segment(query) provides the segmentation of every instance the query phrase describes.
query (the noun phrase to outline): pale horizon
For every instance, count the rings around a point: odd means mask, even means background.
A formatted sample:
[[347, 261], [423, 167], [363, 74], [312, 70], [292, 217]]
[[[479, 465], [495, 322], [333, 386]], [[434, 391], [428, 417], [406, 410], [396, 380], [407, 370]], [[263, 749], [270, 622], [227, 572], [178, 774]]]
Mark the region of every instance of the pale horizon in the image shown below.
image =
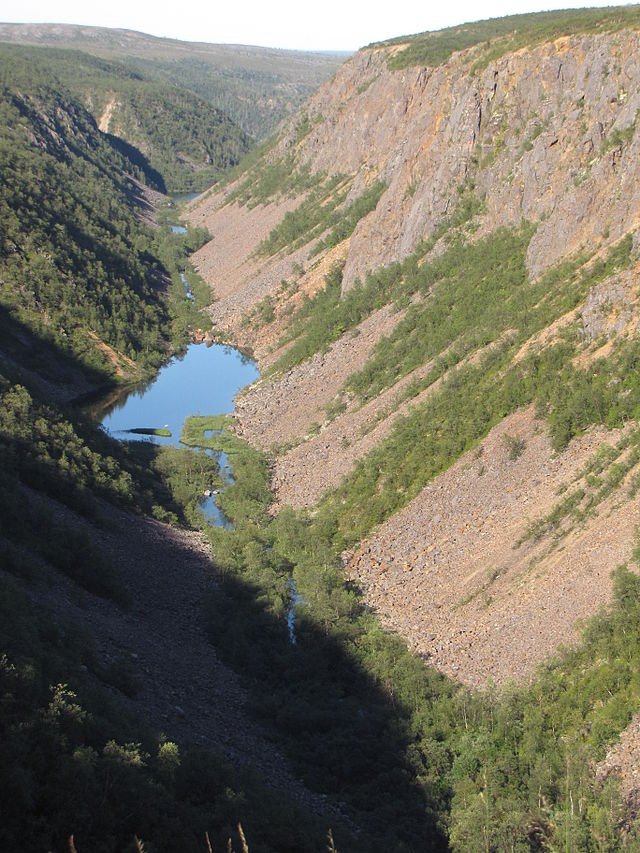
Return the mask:
[[199, 0], [191, 5], [188, 10], [160, 6], [147, 0], [134, 3], [114, 0], [106, 7], [89, 8], [76, 0], [64, 0], [54, 3], [37, 0], [4, 0], [0, 9], [2, 23], [43, 24], [66, 24], [138, 31], [148, 35], [185, 41], [321, 52], [352, 52], [369, 43], [443, 28], [488, 18], [558, 9], [632, 5], [617, 2], [593, 3], [559, 1], [555, 3], [520, 0], [487, 0], [479, 14], [477, 3], [460, 0], [430, 8], [415, 2], [354, 2], [346, 4], [337, 0], [327, 0], [312, 18], [300, 16], [300, 6], [292, 0], [280, 0], [267, 4], [251, 0], [238, 7], [215, 8]]

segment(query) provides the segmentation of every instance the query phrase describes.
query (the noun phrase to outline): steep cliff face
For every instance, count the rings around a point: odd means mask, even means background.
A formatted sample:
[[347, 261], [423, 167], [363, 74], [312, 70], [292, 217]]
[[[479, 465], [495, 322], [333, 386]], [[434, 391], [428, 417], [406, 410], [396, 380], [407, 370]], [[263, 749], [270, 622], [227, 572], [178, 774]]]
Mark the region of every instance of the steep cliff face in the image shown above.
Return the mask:
[[343, 172], [355, 176], [353, 194], [379, 176], [388, 187], [375, 211], [360, 223], [353, 234], [344, 274], [345, 290], [368, 271], [406, 257], [456, 205], [459, 187], [466, 181], [475, 181], [477, 192], [487, 200], [482, 229], [519, 223], [521, 218], [541, 223], [529, 249], [528, 264], [533, 277], [575, 249], [602, 240], [615, 240], [640, 222], [640, 188], [636, 179], [640, 137], [635, 131], [640, 102], [640, 35], [631, 31], [611, 35], [562, 37], [551, 43], [507, 55], [480, 72], [470, 73], [477, 54], [472, 50], [453, 55], [450, 61], [436, 68], [388, 69], [389, 47], [362, 51], [342, 67], [333, 83], [323, 87], [310, 101], [306, 112], [318, 121], [296, 149], [294, 125], [279, 145], [281, 154], [295, 148], [297, 162], [310, 164], [312, 171]]
[[[460, 372], [492, 387], [534, 381], [525, 364], [566, 345], [565, 363], [549, 381], [558, 388], [579, 370], [587, 385], [592, 364], [608, 389], [620, 387], [620, 406], [634, 394], [614, 364], [638, 333], [638, 263], [640, 233], [640, 32], [625, 29], [584, 35], [559, 35], [488, 61], [486, 44], [451, 54], [441, 65], [393, 68], [404, 44], [374, 46], [359, 52], [312, 97], [261, 161], [232, 185], [195, 203], [189, 214], [194, 223], [208, 225], [214, 239], [195, 258], [216, 299], [210, 310], [213, 323], [253, 349], [272, 374], [236, 402], [237, 430], [254, 444], [273, 451], [272, 482], [278, 503], [297, 507], [336, 506], [368, 537], [345, 561], [368, 603], [419, 652], [448, 673], [475, 685], [526, 675], [560, 643], [574, 639], [576, 618], [587, 616], [611, 597], [610, 571], [629, 557], [638, 507], [633, 440], [604, 427], [635, 426], [609, 409], [584, 420], [576, 409], [564, 443], [548, 431], [545, 413], [558, 421], [562, 404], [524, 394], [519, 409], [502, 398], [476, 433], [465, 425], [478, 414], [460, 410], [456, 422], [446, 420]], [[406, 462], [398, 447], [435, 453], [433, 436], [456, 429], [457, 448], [433, 475], [413, 475], [419, 453]], [[485, 288], [521, 264], [521, 311], [507, 306], [514, 293], [498, 287], [493, 300], [504, 303], [504, 312], [482, 313]], [[337, 225], [378, 181], [385, 187], [376, 205], [338, 234]], [[319, 329], [324, 311], [336, 320], [325, 324], [326, 338], [313, 342], [306, 299], [324, 291], [327, 304], [313, 315]], [[474, 250], [482, 267], [470, 293], [457, 287], [465, 251]], [[611, 487], [597, 493], [592, 474], [606, 457]], [[371, 273], [382, 282], [369, 302], [355, 286]], [[493, 263], [515, 233], [523, 242], [508, 262]], [[340, 308], [327, 285], [335, 265], [342, 270]], [[575, 483], [581, 494], [563, 516], [560, 495]], [[514, 432], [524, 451], [516, 464], [507, 456]], [[366, 525], [364, 505], [388, 502]], [[456, 317], [466, 299], [470, 306], [463, 322]], [[545, 319], [530, 319], [548, 304]], [[560, 530], [547, 520], [561, 514]]]

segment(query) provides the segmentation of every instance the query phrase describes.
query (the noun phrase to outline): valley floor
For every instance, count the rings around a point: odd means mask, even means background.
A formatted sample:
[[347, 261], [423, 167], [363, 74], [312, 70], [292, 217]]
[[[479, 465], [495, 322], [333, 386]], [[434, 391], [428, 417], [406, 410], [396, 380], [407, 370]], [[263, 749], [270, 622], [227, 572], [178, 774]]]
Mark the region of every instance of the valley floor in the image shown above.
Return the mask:
[[[272, 788], [278, 790], [322, 816], [332, 813], [324, 798], [306, 789], [291, 773], [286, 762], [246, 712], [247, 692], [240, 686], [240, 677], [220, 662], [203, 626], [203, 602], [217, 585], [207, 542], [200, 533], [177, 528], [103, 504], [101, 510], [103, 524], [90, 528], [93, 543], [108, 555], [122, 577], [132, 603], [126, 608], [84, 592], [61, 576], [51, 585], [37, 587], [35, 599], [50, 608], [60, 626], [73, 622], [94, 638], [99, 664], [105, 667], [121, 667], [132, 676], [134, 688], [128, 698], [121, 690], [113, 690], [115, 697], [133, 712], [139, 713], [154, 729], [182, 746], [190, 745], [216, 749], [236, 765], [254, 767]], [[88, 523], [66, 508], [47, 500], [47, 510], [76, 529], [87, 527]]]

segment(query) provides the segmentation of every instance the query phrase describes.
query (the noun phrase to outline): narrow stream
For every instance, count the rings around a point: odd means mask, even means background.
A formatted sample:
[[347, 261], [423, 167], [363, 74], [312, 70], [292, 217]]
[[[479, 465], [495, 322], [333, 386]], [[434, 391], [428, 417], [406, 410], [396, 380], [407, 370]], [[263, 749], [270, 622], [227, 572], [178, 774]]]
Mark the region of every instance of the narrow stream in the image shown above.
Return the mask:
[[294, 645], [296, 644], [295, 625], [295, 611], [296, 605], [304, 603], [304, 599], [298, 592], [294, 579], [290, 578], [289, 584], [290, 586], [289, 607], [287, 613], [287, 623], [289, 634], [289, 640]]
[[[200, 508], [210, 524], [213, 526], [222, 527], [226, 529], [232, 529], [233, 525], [226, 517], [216, 502], [216, 496], [218, 492], [215, 488], [210, 487], [198, 501]], [[223, 488], [233, 484], [234, 480], [232, 474], [231, 465], [227, 455], [224, 451], [216, 452], [209, 449], [205, 449], [205, 453], [213, 458], [218, 457], [219, 470], [223, 483]], [[207, 431], [203, 434], [206, 436], [210, 431]]]
[[[259, 376], [256, 363], [232, 347], [220, 344], [191, 344], [183, 355], [172, 358], [152, 380], [122, 389], [101, 403], [93, 404], [90, 410], [110, 435], [121, 440], [142, 440], [176, 447], [181, 446], [180, 439], [185, 421], [190, 415], [214, 415], [231, 413], [234, 406], [233, 398], [240, 389], [256, 380]], [[213, 526], [229, 529], [233, 526], [216, 503], [217, 490], [212, 484], [198, 502], [207, 522]], [[234, 482], [231, 465], [227, 454], [206, 448], [194, 448], [194, 452], [204, 452], [213, 457], [217, 457], [223, 489]], [[297, 591], [294, 580], [290, 578], [290, 602], [287, 614], [287, 624], [291, 643], [295, 645], [295, 606], [303, 601]], [[195, 299], [185, 275], [182, 271], [181, 277], [189, 300]], [[185, 226], [170, 224], [170, 228], [174, 234], [186, 234]], [[203, 436], [207, 437], [216, 431], [206, 431]]]

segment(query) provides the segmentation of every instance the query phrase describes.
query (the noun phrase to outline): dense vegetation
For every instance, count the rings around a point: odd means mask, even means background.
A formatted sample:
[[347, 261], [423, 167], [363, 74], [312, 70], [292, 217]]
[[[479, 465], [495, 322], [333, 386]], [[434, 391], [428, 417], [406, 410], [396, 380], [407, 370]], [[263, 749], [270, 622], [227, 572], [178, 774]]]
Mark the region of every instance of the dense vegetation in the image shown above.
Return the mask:
[[248, 149], [249, 139], [228, 117], [189, 90], [144, 77], [126, 64], [97, 58], [83, 52], [46, 48], [31, 48], [2, 45], [0, 51], [5, 79], [15, 86], [27, 79], [30, 87], [49, 80], [49, 87], [59, 92], [61, 85], [90, 112], [97, 124], [108, 109], [109, 116], [108, 131], [115, 135], [114, 146], [122, 139], [127, 154], [148, 161], [147, 172], [152, 174], [159, 189], [172, 193], [179, 193], [205, 189], [217, 180], [226, 169], [236, 164]]
[[[614, 609], [591, 623], [582, 646], [543, 668], [531, 688], [472, 693], [436, 674], [408, 652], [401, 640], [383, 632], [342, 578], [332, 519], [324, 510], [311, 521], [286, 510], [270, 520], [267, 460], [235, 438], [221, 433], [208, 441], [232, 453], [235, 483], [218, 498], [234, 530], [209, 529], [221, 578], [219, 589], [207, 603], [208, 624], [218, 652], [248, 678], [255, 713], [270, 726], [309, 785], [334, 794], [365, 829], [354, 842], [343, 828], [334, 829], [338, 850], [445, 850], [447, 834], [454, 850], [543, 849], [544, 844], [576, 850], [618, 850], [620, 810], [615, 784], [597, 784], [593, 768], [613, 736], [626, 725], [637, 703], [639, 583], [635, 575], [619, 571]], [[99, 694], [94, 677], [130, 690], [131, 674], [101, 671], [86, 638], [55, 626], [43, 611], [34, 610], [21, 588], [26, 579], [42, 576], [40, 557], [90, 590], [126, 603], [122, 582], [92, 545], [34, 510], [19, 484], [30, 484], [70, 506], [92, 514], [92, 493], [129, 505], [174, 504], [192, 496], [189, 462], [165, 464], [150, 448], [118, 446], [86, 425], [81, 428], [36, 401], [26, 390], [4, 382], [2, 444], [11, 455], [2, 458], [3, 636], [2, 690], [3, 768], [23, 767], [19, 790], [3, 821], [3, 844], [64, 848], [72, 831], [78, 849], [121, 850], [137, 835], [156, 849], [200, 849], [207, 831], [217, 849], [241, 821], [252, 850], [319, 850], [326, 829], [285, 807], [210, 753], [188, 751], [159, 740]], [[188, 440], [200, 443], [202, 430], [226, 427], [222, 419], [200, 419], [189, 426]], [[291, 576], [302, 599], [296, 607], [293, 644], [285, 621], [291, 603]], [[157, 476], [177, 485], [172, 494]], [[85, 574], [89, 559], [96, 572]]]
[[415, 284], [415, 279], [409, 278], [418, 269], [418, 265], [444, 234], [457, 234], [481, 208], [480, 203], [469, 190], [462, 190], [459, 204], [455, 212], [437, 228], [432, 236], [418, 246], [413, 254], [402, 263], [393, 264], [367, 276], [363, 286], [359, 281], [354, 288], [342, 295], [342, 268], [338, 265], [333, 268], [325, 279], [325, 287], [311, 298], [306, 297], [300, 309], [294, 314], [290, 328], [282, 340], [282, 344], [294, 341], [292, 345], [273, 368], [277, 370], [286, 370], [318, 351], [325, 350], [344, 333], [355, 326], [376, 310], [390, 303], [400, 304], [412, 292], [411, 285], [405, 285], [405, 275]]
[[[640, 403], [635, 350], [623, 344], [604, 370], [579, 371], [569, 361], [576, 344], [567, 341], [524, 359], [515, 376], [504, 372], [515, 344], [508, 339], [488, 354], [484, 365], [463, 367], [443, 385], [438, 406], [407, 421], [375, 459], [381, 478], [357, 476], [310, 518], [286, 510], [270, 519], [267, 459], [225, 432], [208, 438], [209, 446], [232, 452], [235, 482], [218, 498], [233, 530], [209, 529], [221, 583], [206, 605], [208, 627], [219, 654], [247, 678], [253, 711], [273, 732], [308, 785], [330, 793], [362, 828], [357, 840], [336, 826], [337, 849], [366, 851], [539, 849], [616, 850], [622, 844], [620, 801], [614, 782], [597, 783], [593, 769], [613, 737], [628, 723], [637, 703], [639, 581], [634, 574], [619, 570], [614, 607], [590, 624], [582, 646], [545, 666], [530, 688], [473, 693], [440, 676], [408, 652], [402, 640], [383, 632], [342, 576], [339, 552], [348, 538], [360, 535], [406, 500], [416, 477], [422, 483], [489, 428], [491, 419], [535, 396], [554, 423], [580, 430], [590, 422], [628, 417]], [[35, 512], [22, 483], [91, 516], [94, 495], [152, 511], [160, 517], [199, 520], [188, 504], [202, 487], [197, 474], [207, 456], [123, 447], [37, 401], [27, 390], [5, 380], [2, 404], [3, 527], [4, 589], [2, 690], [3, 768], [23, 766], [19, 793], [3, 824], [4, 845], [64, 847], [71, 832], [79, 849], [122, 850], [135, 834], [158, 849], [199, 849], [207, 832], [219, 846], [241, 821], [252, 850], [318, 850], [326, 829], [265, 794], [253, 780], [236, 774], [212, 754], [187, 751], [144, 730], [97, 693], [94, 678], [132, 690], [131, 673], [100, 669], [85, 639], [59, 630], [21, 592], [25, 580], [42, 572], [41, 559], [90, 591], [126, 603], [126, 589], [105, 558], [90, 543]], [[419, 268], [429, 283], [421, 310], [439, 311], [438, 264], [455, 262], [460, 277], [475, 276], [479, 261], [518, 278], [530, 228], [477, 242], [469, 269], [452, 242], [448, 254]], [[579, 260], [552, 272], [546, 282], [552, 313], [575, 304], [591, 284], [629, 263], [628, 240], [605, 260], [584, 267]], [[479, 310], [510, 328], [516, 306], [487, 277], [475, 287]], [[407, 446], [421, 446], [439, 417], [445, 418], [436, 433], [453, 437], [432, 459], [430, 471], [419, 469]], [[201, 444], [203, 430], [225, 430], [224, 419], [190, 421], [186, 441]], [[299, 595], [292, 642], [286, 621], [292, 601], [291, 578]], [[461, 303], [454, 334], [463, 340], [470, 322]], [[518, 319], [535, 329], [542, 319], [531, 309]], [[390, 474], [394, 466], [407, 483], [400, 490]], [[488, 309], [506, 304], [507, 317]], [[566, 440], [565, 427], [556, 434], [560, 445]], [[374, 514], [354, 515], [360, 505]]]
[[475, 67], [482, 67], [508, 53], [526, 47], [531, 47], [564, 36], [618, 31], [625, 28], [640, 28], [640, 7], [633, 5], [607, 8], [565, 10], [507, 16], [465, 24], [415, 36], [401, 37], [382, 43], [382, 45], [407, 44], [405, 48], [394, 54], [389, 60], [389, 67], [396, 70], [416, 65], [436, 66], [447, 61], [454, 52], [481, 45]]
[[306, 244], [328, 231], [316, 244], [311, 251], [311, 256], [315, 256], [323, 250], [337, 245], [351, 235], [362, 218], [375, 209], [385, 188], [384, 182], [376, 181], [355, 199], [348, 201], [351, 182], [343, 176], [335, 175], [329, 178], [322, 176], [316, 176], [313, 187], [302, 203], [294, 210], [286, 213], [283, 219], [261, 243], [258, 248], [259, 253], [268, 256], [275, 254], [286, 247], [289, 253]]
[[265, 137], [335, 71], [347, 55], [268, 49], [259, 47], [189, 43], [157, 38], [146, 34], [99, 28], [53, 25], [35, 25], [25, 26], [0, 24], [0, 40], [26, 44], [48, 45], [59, 48], [75, 48], [126, 67], [143, 78], [192, 92], [225, 114], [250, 137], [261, 139]]
[[[207, 239], [205, 230], [190, 228], [185, 236], [172, 234], [168, 228], [169, 208], [159, 218], [159, 228], [154, 231], [141, 220], [146, 203], [139, 179], [149, 179], [149, 167], [143, 157], [132, 159], [112, 139], [98, 132], [90, 115], [64, 87], [49, 75], [49, 67], [20, 51], [5, 49], [0, 67], [0, 178], [3, 188], [0, 204], [0, 312], [4, 353], [20, 361], [32, 361], [46, 340], [57, 349], [55, 361], [67, 356], [94, 373], [94, 381], [138, 375], [159, 366], [171, 346], [181, 347], [189, 329], [207, 322], [197, 311], [208, 301], [208, 289], [192, 272], [186, 257]], [[184, 299], [183, 271], [196, 298], [195, 306]], [[38, 345], [31, 348], [24, 344], [24, 332], [38, 336]], [[41, 359], [36, 370], [47, 372], [46, 359]]]
[[95, 347], [91, 332], [124, 356], [150, 366], [157, 365], [170, 329], [164, 301], [164, 269], [150, 251], [152, 238], [137, 219], [133, 202], [137, 188], [124, 172], [135, 173], [137, 168], [98, 133], [90, 116], [70, 95], [46, 82], [46, 73], [39, 67], [18, 59], [1, 65], [0, 178], [3, 188], [0, 204], [1, 239], [0, 250], [0, 304], [40, 337], [48, 338], [87, 363], [109, 374], [113, 368], [107, 355]]
[[[625, 840], [631, 850], [638, 841], [637, 829], [623, 827], [620, 797], [615, 780], [597, 782], [594, 766], [637, 709], [638, 692], [640, 580], [625, 568], [617, 570], [613, 607], [590, 622], [581, 645], [543, 666], [530, 686], [475, 693], [447, 681], [410, 654], [400, 639], [382, 631], [344, 580], [338, 550], [331, 544], [336, 522], [322, 510], [311, 519], [284, 508], [275, 520], [268, 519], [268, 470], [257, 452], [235, 440], [234, 471], [236, 482], [219, 498], [226, 516], [234, 521], [233, 531], [209, 530], [221, 576], [221, 590], [210, 598], [207, 608], [211, 636], [220, 654], [250, 678], [254, 711], [273, 728], [309, 784], [328, 789], [348, 803], [357, 821], [375, 832], [375, 840], [362, 835], [355, 850], [444, 850], [446, 836], [455, 851], [571, 849], [617, 851]], [[290, 607], [295, 606], [294, 642], [286, 625]], [[292, 605], [291, 577], [301, 598]]]
[[[19, 52], [8, 63], [0, 65], [2, 172], [0, 407], [0, 774], [2, 849], [72, 849], [71, 834], [78, 850], [190, 850], [245, 848], [245, 834], [251, 851], [323, 850], [328, 826], [265, 790], [252, 774], [231, 769], [218, 755], [173, 743], [125, 713], [104, 689], [134, 695], [137, 677], [130, 662], [103, 666], [90, 638], [33, 603], [31, 591], [65, 577], [76, 595], [96, 595], [127, 607], [127, 584], [85, 531], [99, 527], [106, 502], [177, 524], [203, 526], [211, 542], [220, 581], [204, 606], [208, 630], [220, 657], [243, 675], [252, 709], [309, 787], [326, 793], [349, 820], [334, 828], [337, 848], [343, 851], [608, 851], [640, 848], [640, 827], [624, 814], [616, 779], [598, 780], [594, 768], [637, 710], [640, 689], [640, 579], [625, 565], [616, 571], [614, 603], [586, 625], [582, 642], [542, 666], [529, 686], [471, 691], [437, 673], [409, 651], [403, 640], [384, 631], [343, 575], [341, 552], [395, 512], [516, 408], [535, 402], [558, 450], [592, 423], [621, 426], [640, 417], [640, 358], [635, 339], [621, 340], [586, 369], [575, 360], [581, 345], [574, 326], [549, 344], [522, 349], [538, 332], [579, 304], [592, 286], [630, 265], [632, 242], [624, 238], [602, 258], [576, 257], [529, 284], [524, 259], [534, 226], [527, 223], [468, 241], [479, 204], [471, 187], [462, 188], [458, 209], [408, 260], [372, 274], [343, 297], [339, 266], [328, 275], [325, 289], [301, 305], [288, 332], [291, 347], [276, 368], [288, 368], [327, 346], [384, 304], [405, 311], [401, 322], [342, 391], [338, 403], [358, 405], [424, 364], [430, 365], [405, 388], [403, 400], [434, 389], [314, 512], [270, 514], [269, 460], [229, 431], [229, 418], [202, 416], [186, 422], [184, 444], [231, 454], [234, 480], [227, 488], [207, 453], [113, 442], [75, 410], [63, 410], [50, 399], [65, 372], [79, 372], [96, 384], [114, 372], [110, 361], [98, 358], [88, 333], [107, 343], [133, 373], [149, 370], [198, 323], [207, 291], [189, 268], [187, 255], [207, 238], [200, 229], [169, 235], [174, 208], [161, 210], [155, 237], [136, 218], [130, 174], [152, 178], [149, 164], [102, 137], [75, 96], [44, 78], [43, 66], [22, 64], [20, 88], [14, 84]], [[325, 248], [345, 239], [381, 196], [381, 184], [349, 204], [342, 181], [297, 170], [288, 158], [255, 165], [237, 190], [237, 200], [250, 204], [303, 188], [309, 198], [262, 247], [268, 253], [305, 244], [323, 231]], [[636, 427], [591, 460], [548, 515], [532, 524], [527, 536], [560, 535], [623, 485], [634, 495], [640, 487], [640, 432]], [[214, 481], [229, 529], [207, 527], [195, 497]], [[185, 299], [181, 272], [188, 277], [196, 302]]]
[[[243, 846], [237, 827], [241, 821], [255, 851], [317, 850], [328, 829], [269, 792], [249, 773], [236, 771], [212, 751], [179, 747], [123, 711], [105, 692], [105, 685], [134, 696], [137, 676], [127, 660], [101, 665], [90, 638], [67, 620], [63, 625], [30, 599], [33, 585], [59, 584], [59, 571], [85, 590], [127, 606], [126, 587], [105, 556], [92, 543], [90, 535], [60, 521], [56, 504], [42, 498], [46, 494], [101, 523], [97, 497], [141, 507], [153, 499], [179, 510], [158, 473], [167, 478], [167, 465], [146, 447], [122, 448], [88, 425], [81, 426], [63, 418], [59, 412], [34, 400], [26, 389], [3, 381], [0, 432], [3, 477], [0, 481], [0, 702], [2, 819], [0, 842], [3, 850], [27, 849], [116, 851], [134, 849], [138, 838], [155, 851], [205, 850], [207, 833], [215, 850]], [[191, 465], [194, 454], [186, 450], [170, 460], [171, 476], [188, 488], [185, 467]]]
[[[583, 301], [590, 287], [630, 263], [631, 240], [627, 237], [611, 250], [607, 259], [588, 262], [584, 255], [557, 267], [532, 284], [527, 281], [525, 254], [533, 230], [526, 225], [517, 231], [500, 230], [475, 243], [466, 243], [458, 225], [448, 224], [449, 246], [436, 258], [418, 263], [434, 239], [401, 264], [395, 264], [367, 277], [367, 281], [341, 297], [339, 268], [327, 277], [326, 288], [305, 302], [293, 318], [290, 334], [294, 342], [275, 367], [283, 370], [320, 350], [376, 309], [392, 300], [409, 308], [393, 333], [380, 341], [364, 368], [350, 377], [334, 408], [349, 394], [364, 402], [423, 365], [428, 365], [403, 391], [402, 399], [411, 399], [441, 379], [442, 384], [423, 405], [401, 420], [383, 444], [371, 452], [326, 500], [323, 508], [341, 534], [340, 546], [356, 542], [372, 527], [408, 503], [428, 482], [484, 436], [502, 417], [535, 400], [541, 413], [548, 413], [553, 444], [557, 450], [593, 422], [617, 426], [638, 415], [640, 392], [633, 344], [620, 343], [612, 357], [588, 370], [577, 369], [572, 362], [578, 343], [577, 336], [512, 363], [515, 355], [529, 338]], [[472, 361], [466, 358], [485, 349], [483, 356]], [[466, 215], [456, 214], [452, 222], [466, 221]]]

